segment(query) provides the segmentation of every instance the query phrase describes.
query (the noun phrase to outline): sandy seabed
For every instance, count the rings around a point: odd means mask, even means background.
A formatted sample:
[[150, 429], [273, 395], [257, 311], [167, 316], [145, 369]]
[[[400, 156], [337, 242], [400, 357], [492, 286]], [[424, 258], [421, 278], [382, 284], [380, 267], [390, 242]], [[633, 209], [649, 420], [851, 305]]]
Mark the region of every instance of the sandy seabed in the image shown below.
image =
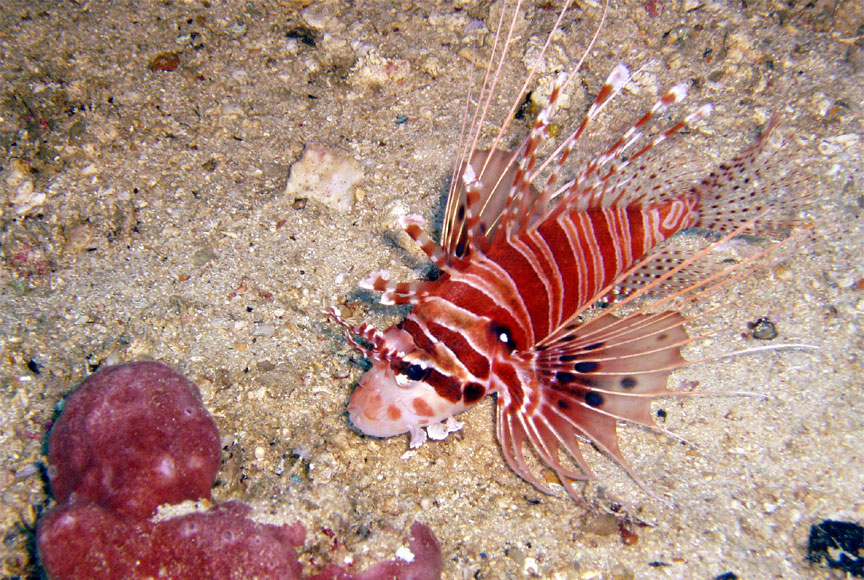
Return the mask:
[[[658, 162], [708, 166], [747, 145], [775, 112], [783, 118], [779, 168], [804, 164], [816, 219], [839, 228], [798, 248], [782, 267], [747, 280], [730, 307], [695, 324], [722, 334], [687, 353], [692, 358], [745, 348], [746, 323], [768, 315], [781, 333], [775, 342], [807, 342], [820, 350], [769, 353], [695, 366], [676, 373], [671, 381], [695, 380], [701, 392], [755, 391], [768, 398], [737, 396], [663, 400], [664, 426], [696, 445], [633, 428], [621, 428], [622, 447], [637, 473], [668, 505], [648, 497], [608, 460], [588, 451], [601, 479], [584, 490], [591, 504], [541, 494], [508, 470], [495, 441], [491, 399], [462, 416], [467, 426], [457, 435], [407, 454], [407, 437], [373, 441], [350, 430], [343, 408], [362, 367], [340, 333], [321, 312], [338, 303], [355, 320], [392, 325], [399, 313], [378, 307], [355, 284], [370, 271], [385, 268], [410, 281], [425, 262], [394, 226], [397, 215], [414, 211], [434, 221], [446, 190], [466, 90], [489, 51], [464, 32], [473, 19], [487, 20], [489, 6], [472, 2], [211, 2], [204, 1], [62, 2], [8, 0], [0, 8], [0, 165], [0, 258], [0, 373], [3, 401], [0, 422], [2, 576], [27, 578], [37, 573], [27, 544], [38, 513], [50, 504], [39, 469], [43, 437], [60, 399], [98, 365], [147, 358], [165, 361], [197, 383], [223, 437], [224, 463], [215, 492], [217, 500], [242, 499], [268, 521], [304, 521], [311, 532], [303, 556], [309, 562], [352, 559], [358, 567], [392, 555], [415, 518], [430, 525], [444, 546], [445, 578], [711, 578], [729, 572], [748, 579], [843, 577], [805, 561], [809, 527], [825, 519], [864, 521], [862, 374], [864, 267], [861, 114], [864, 91], [864, 12], [855, 0], [810, 3], [687, 1], [616, 3], [557, 124], [562, 130], [575, 125], [613, 65], [624, 61], [639, 73], [587, 143], [606, 143], [664, 87], [687, 81], [693, 103], [714, 102], [714, 116], [668, 149]], [[311, 142], [342, 149], [362, 168], [364, 179], [348, 211], [283, 194], [290, 166]], [[547, 86], [555, 70], [576, 61], [599, 23], [600, 10], [587, 5], [568, 16], [537, 82]], [[555, 17], [558, 2], [530, 3], [501, 86], [515, 87]], [[631, 519], [622, 533], [605, 497], [619, 498]], [[499, 119], [509, 101], [504, 96], [492, 107]], [[509, 143], [527, 129], [524, 120], [513, 127]]]

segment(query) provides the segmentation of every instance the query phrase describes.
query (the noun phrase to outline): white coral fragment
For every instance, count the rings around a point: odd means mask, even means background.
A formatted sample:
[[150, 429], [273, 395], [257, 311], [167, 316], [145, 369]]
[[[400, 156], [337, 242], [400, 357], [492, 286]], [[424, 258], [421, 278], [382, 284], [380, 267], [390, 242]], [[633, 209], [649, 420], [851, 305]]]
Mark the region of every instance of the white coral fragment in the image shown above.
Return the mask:
[[337, 210], [348, 211], [352, 207], [355, 186], [363, 179], [363, 172], [360, 166], [348, 152], [319, 144], [309, 143], [298, 161], [292, 165], [289, 178], [285, 190], [285, 195], [289, 197], [308, 197]]

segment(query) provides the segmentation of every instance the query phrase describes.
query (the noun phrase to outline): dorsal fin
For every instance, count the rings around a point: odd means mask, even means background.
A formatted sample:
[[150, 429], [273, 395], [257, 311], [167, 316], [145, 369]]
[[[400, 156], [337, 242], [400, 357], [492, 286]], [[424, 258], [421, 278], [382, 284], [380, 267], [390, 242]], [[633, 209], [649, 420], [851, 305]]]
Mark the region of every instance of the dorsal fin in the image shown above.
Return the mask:
[[[502, 229], [508, 237], [519, 233], [526, 227], [542, 221], [553, 211], [568, 211], [631, 204], [646, 196], [646, 190], [623, 187], [634, 177], [622, 178], [621, 173], [635, 161], [696, 120], [710, 113], [711, 105], [705, 105], [673, 125], [661, 131], [628, 158], [624, 158], [642, 139], [653, 122], [668, 108], [686, 97], [685, 85], [677, 85], [668, 91], [617, 140], [599, 155], [589, 160], [575, 178], [561, 187], [557, 186], [560, 175], [576, 143], [592, 120], [596, 118], [606, 105], [630, 81], [630, 70], [621, 63], [611, 72], [579, 126], [545, 162], [536, 168], [537, 151], [547, 138], [548, 128], [555, 111], [562, 88], [570, 82], [571, 74], [561, 73], [556, 80], [548, 105], [538, 115], [528, 136], [516, 153], [512, 154], [498, 149], [475, 151], [469, 163], [462, 163], [454, 175], [458, 184], [448, 199], [442, 231], [442, 247], [448, 256], [465, 257], [473, 244], [482, 250]], [[540, 192], [531, 184], [550, 163], [553, 169]]]
[[[770, 187], [762, 175], [772, 164], [774, 156], [762, 155], [766, 144], [778, 122], [773, 118], [756, 142], [725, 163], [721, 164], [698, 184], [687, 189], [681, 186], [686, 180], [663, 168], [656, 168], [651, 174], [638, 176], [628, 183], [626, 189], [632, 192], [623, 196], [625, 202], [648, 205], [659, 203], [674, 196], [689, 195], [695, 202], [696, 227], [727, 235], [731, 231], [760, 236], [783, 236], [792, 228], [805, 222], [800, 210], [806, 209], [810, 201], [811, 189], [801, 186], [804, 176], [794, 170], [770, 182]], [[692, 250], [684, 251], [670, 246], [672, 240], [668, 240], [655, 250], [652, 258], [620, 281], [617, 289], [626, 294], [638, 294], [654, 296], [678, 292], [712, 276], [725, 269], [729, 265], [707, 259], [692, 261]], [[642, 292], [644, 287], [659, 280], [649, 292]]]
[[[596, 117], [608, 101], [617, 94], [629, 79], [629, 69], [619, 64], [608, 77], [578, 129], [566, 141], [553, 157], [557, 159], [556, 166], [544, 189], [545, 200], [531, 183], [535, 176], [536, 152], [547, 137], [549, 123], [555, 111], [561, 91], [571, 81], [572, 73], [562, 73], [558, 76], [547, 106], [539, 113], [529, 134], [515, 154], [498, 149], [474, 151], [469, 162], [463, 162], [454, 174], [457, 185], [451, 192], [445, 212], [441, 246], [449, 256], [460, 257], [467, 255], [473, 240], [481, 249], [492, 240], [502, 225], [508, 236], [519, 232], [524, 226], [536, 221], [531, 217], [544, 213], [549, 202], [557, 177], [576, 141], [592, 119]], [[471, 214], [477, 221], [468, 224]]]
[[[459, 169], [457, 178], [459, 185], [448, 200], [448, 207], [442, 232], [442, 248], [446, 254], [455, 258], [462, 258], [468, 254], [473, 240], [480, 240], [479, 249], [484, 249], [494, 235], [506, 206], [517, 171], [516, 154], [499, 149], [475, 151], [469, 163], [463, 163]], [[529, 195], [537, 195], [532, 185], [529, 190]], [[466, 176], [471, 179], [470, 187], [466, 187]], [[469, 224], [469, 215], [473, 220]], [[469, 200], [468, 189], [471, 195]]]
[[[701, 199], [697, 208], [700, 218], [697, 226], [717, 232], [728, 232], [747, 222], [752, 222], [752, 229], [758, 234], [774, 234], [783, 232], [803, 222], [800, 212], [810, 206], [813, 189], [803, 186], [810, 178], [796, 167], [788, 170], [779, 178], [766, 179], [763, 175], [772, 173], [778, 161], [776, 154], [778, 149], [769, 154], [763, 152], [769, 138], [779, 124], [779, 118], [773, 117], [753, 144], [739, 153], [726, 163], [722, 163], [704, 179], [692, 188], [692, 192]], [[786, 146], [782, 140], [779, 147]]]
[[[577, 77], [596, 42], [608, 13], [608, 1], [604, 3], [600, 21], [595, 32], [576, 65], [567, 72], [559, 74], [548, 106], [539, 114], [533, 130], [514, 154], [501, 151], [500, 145], [507, 130], [516, 116], [550, 46], [573, 1], [565, 0], [553, 27], [511, 102], [511, 106], [488, 149], [478, 149], [478, 143], [494, 97], [503, 66], [515, 41], [520, 1], [516, 6], [508, 25], [502, 9], [496, 30], [484, 79], [471, 114], [471, 104], [474, 98], [469, 92], [461, 131], [459, 161], [455, 164], [442, 227], [441, 246], [449, 258], [458, 258], [469, 255], [472, 234], [480, 251], [486, 246], [499, 231], [513, 229], [505, 215], [508, 206], [524, 210], [536, 204], [537, 192], [527, 174], [520, 176], [518, 171], [533, 167], [534, 151], [546, 137], [546, 128], [556, 106], [558, 97]], [[480, 210], [476, 212], [478, 232], [467, 232], [468, 200], [466, 194], [466, 168], [470, 165], [480, 187], [474, 187]], [[510, 218], [527, 224], [526, 211], [514, 213]], [[503, 220], [505, 227], [499, 228]]]
[[[693, 248], [677, 248], [664, 246], [656, 251], [653, 259], [636, 270], [619, 283], [612, 293], [616, 296], [626, 296], [640, 292], [646, 296], [660, 296], [675, 292], [691, 287], [696, 283], [729, 266], [717, 260], [703, 260], [690, 264], [682, 269], [678, 267], [692, 255]], [[647, 291], [643, 292], [642, 288], [662, 278], [661, 282]]]

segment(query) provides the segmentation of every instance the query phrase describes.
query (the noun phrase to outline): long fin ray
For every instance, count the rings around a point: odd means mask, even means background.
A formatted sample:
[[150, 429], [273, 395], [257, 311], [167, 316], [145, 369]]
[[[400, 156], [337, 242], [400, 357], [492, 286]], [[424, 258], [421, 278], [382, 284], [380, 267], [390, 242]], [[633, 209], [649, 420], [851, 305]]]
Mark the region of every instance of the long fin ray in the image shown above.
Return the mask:
[[[477, 149], [480, 129], [487, 118], [492, 97], [514, 36], [517, 12], [522, 0], [518, 0], [514, 15], [506, 29], [505, 39], [501, 41], [505, 10], [502, 10], [493, 45], [492, 52], [471, 122], [467, 122], [467, 108], [462, 130], [470, 124], [470, 134], [475, 135], [468, 146], [460, 151], [459, 162], [455, 164], [446, 206], [440, 246], [447, 256], [456, 257], [467, 255], [471, 248], [471, 237], [477, 238], [477, 232], [466, 232], [467, 224], [465, 218], [471, 205], [466, 195], [466, 167], [470, 165], [479, 184], [476, 199], [481, 208], [475, 212], [479, 217], [480, 232], [484, 237], [483, 245], [490, 243], [500, 221], [504, 221], [507, 232], [517, 230], [529, 208], [535, 205], [539, 194], [531, 183], [528, 170], [534, 166], [534, 152], [546, 137], [546, 128], [556, 106], [557, 96], [573, 82], [597, 40], [608, 13], [608, 1], [604, 2], [600, 23], [577, 64], [567, 72], [560, 74], [548, 106], [539, 114], [532, 131], [515, 153], [501, 153], [511, 157], [504, 166], [496, 158], [505, 133], [510, 126], [538, 70], [538, 63], [549, 50], [555, 33], [561, 26], [573, 0], [566, 0], [554, 25], [524, 80], [490, 147], [486, 150]], [[478, 156], [483, 159], [483, 163], [475, 163]], [[497, 194], [499, 185], [503, 189]]]

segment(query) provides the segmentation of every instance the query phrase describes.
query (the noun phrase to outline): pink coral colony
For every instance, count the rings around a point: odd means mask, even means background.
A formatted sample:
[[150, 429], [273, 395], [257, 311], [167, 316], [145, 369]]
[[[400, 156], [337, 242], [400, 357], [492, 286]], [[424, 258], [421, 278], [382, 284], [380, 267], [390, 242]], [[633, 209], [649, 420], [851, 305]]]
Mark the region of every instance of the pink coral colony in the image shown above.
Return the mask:
[[[167, 578], [178, 580], [208, 578], [217, 580], [246, 578], [292, 580], [305, 577], [295, 549], [303, 544], [306, 530], [300, 522], [280, 526], [255, 522], [247, 517], [252, 508], [234, 501], [214, 506], [210, 510], [152, 521], [159, 505], [207, 499], [219, 468], [219, 437], [217, 427], [202, 403], [197, 386], [162, 363], [136, 362], [110, 367], [89, 376], [70, 396], [48, 439], [50, 488], [58, 505], [47, 511], [38, 524], [37, 541], [40, 561], [49, 579], [122, 579]], [[410, 549], [414, 556], [412, 561], [385, 561], [357, 574], [332, 564], [311, 580], [428, 580], [441, 578], [442, 562], [439, 544], [428, 526], [415, 522], [411, 528]]]

